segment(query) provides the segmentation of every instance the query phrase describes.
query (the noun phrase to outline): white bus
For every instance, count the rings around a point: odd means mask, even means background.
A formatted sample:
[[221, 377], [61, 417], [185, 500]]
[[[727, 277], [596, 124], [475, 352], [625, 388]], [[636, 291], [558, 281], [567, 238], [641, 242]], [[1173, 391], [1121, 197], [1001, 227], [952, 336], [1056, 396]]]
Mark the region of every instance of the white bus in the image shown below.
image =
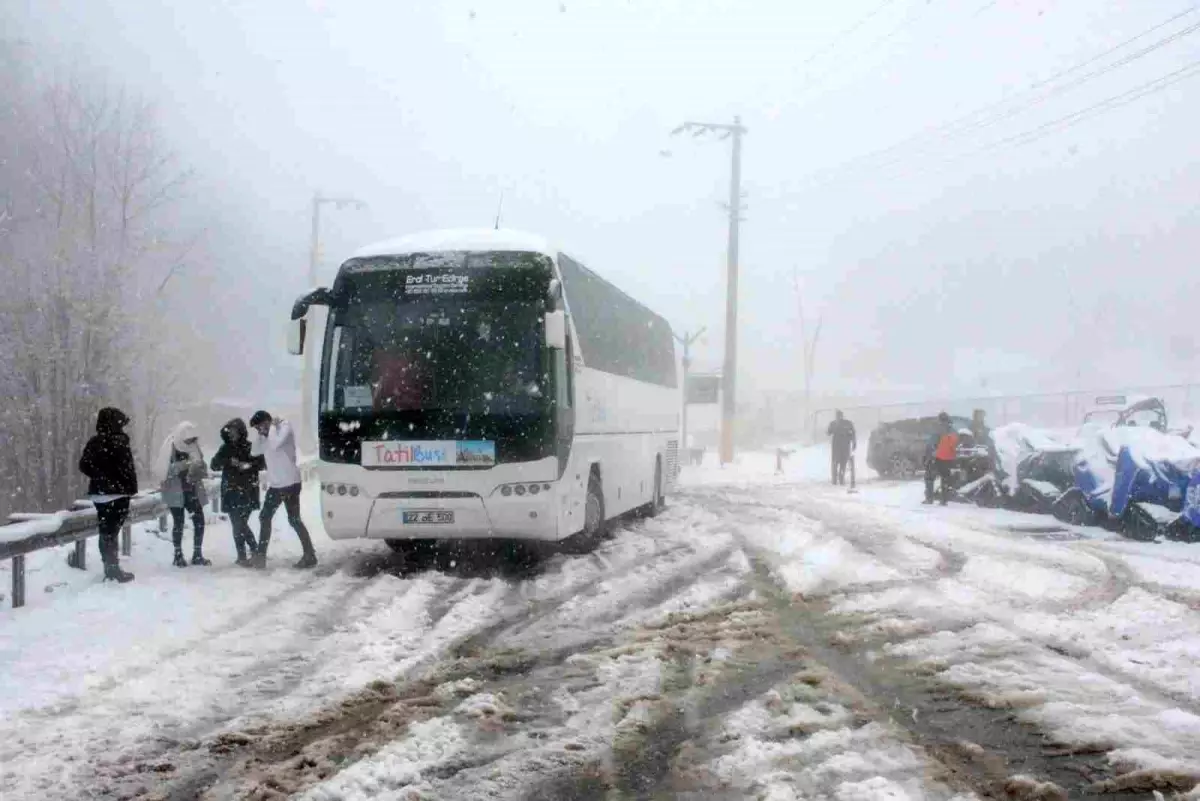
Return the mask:
[[680, 401], [673, 335], [665, 320], [539, 237], [510, 231], [436, 231], [365, 247], [342, 265], [333, 285], [301, 296], [294, 305], [288, 350], [302, 354], [309, 307], [329, 307], [321, 360], [317, 421], [323, 524], [331, 538], [382, 538], [398, 552], [420, 540], [497, 538], [542, 541], [570, 540], [569, 545], [591, 547], [612, 518], [634, 510], [657, 514], [676, 479]]

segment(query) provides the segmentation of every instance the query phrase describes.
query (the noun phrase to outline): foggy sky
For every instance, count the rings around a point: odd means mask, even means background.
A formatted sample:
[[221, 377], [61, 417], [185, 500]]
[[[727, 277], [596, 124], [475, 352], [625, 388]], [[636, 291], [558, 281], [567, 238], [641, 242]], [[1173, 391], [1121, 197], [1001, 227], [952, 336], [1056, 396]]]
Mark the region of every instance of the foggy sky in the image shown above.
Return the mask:
[[1200, 78], [1024, 146], [989, 147], [1195, 61], [1200, 32], [976, 134], [932, 142], [925, 154], [890, 168], [815, 183], [811, 177], [1012, 94], [1186, 9], [1187, 2], [1118, 3], [1071, 0], [898, 0], [843, 40], [837, 36], [880, 5], [877, 0], [831, 3], [760, 0], [456, 0], [434, 3], [275, 0], [157, 3], [134, 0], [6, 0], [38, 45], [106, 71], [160, 101], [164, 123], [212, 203], [212, 276], [224, 298], [214, 330], [239, 384], [260, 393], [294, 384], [298, 365], [283, 353], [282, 328], [293, 297], [307, 285], [308, 200], [314, 190], [355, 196], [371, 204], [366, 212], [328, 210], [324, 219], [322, 278], [331, 280], [338, 263], [362, 244], [431, 227], [489, 226], [504, 193], [503, 224], [544, 234], [685, 330], [709, 327], [697, 361], [714, 368], [721, 360], [729, 143], [667, 135], [684, 119], [744, 122], [746, 217], [742, 235], [742, 386], [751, 391], [799, 387], [793, 273], [800, 271], [807, 308], [825, 319], [818, 360], [817, 390], [864, 394], [886, 388], [909, 397], [1184, 381], [1200, 377], [1200, 365], [1180, 357], [1191, 338], [1200, 144], [1194, 135]]

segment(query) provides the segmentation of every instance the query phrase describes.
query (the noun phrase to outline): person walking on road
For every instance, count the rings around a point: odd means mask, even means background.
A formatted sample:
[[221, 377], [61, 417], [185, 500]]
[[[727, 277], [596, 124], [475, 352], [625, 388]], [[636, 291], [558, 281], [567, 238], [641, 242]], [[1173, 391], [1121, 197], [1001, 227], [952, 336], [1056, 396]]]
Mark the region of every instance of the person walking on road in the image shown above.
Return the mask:
[[117, 408], [107, 407], [100, 410], [97, 416], [96, 433], [86, 444], [79, 462], [79, 469], [89, 480], [88, 494], [96, 509], [99, 534], [98, 542], [101, 560], [104, 568], [104, 579], [125, 583], [134, 580], [134, 574], [122, 570], [119, 564], [118, 534], [128, 517], [131, 496], [138, 492], [138, 481], [129, 437], [123, 430], [131, 420]]
[[157, 473], [163, 477], [161, 491], [163, 501], [168, 507], [173, 519], [174, 566], [182, 568], [190, 566], [182, 551], [185, 513], [191, 515], [194, 533], [191, 566], [207, 566], [212, 563], [204, 557], [202, 552], [205, 524], [203, 508], [208, 499], [203, 480], [208, 477], [208, 469], [199, 445], [196, 427], [191, 422], [181, 422], [163, 442], [156, 464]]
[[265, 457], [268, 487], [260, 514], [260, 539], [258, 549], [253, 559], [254, 568], [265, 569], [273, 516], [280, 505], [284, 506], [290, 524], [296, 532], [303, 549], [303, 556], [294, 566], [301, 569], [316, 567], [317, 559], [309, 533], [301, 518], [300, 507], [301, 476], [297, 464], [295, 437], [291, 426], [285, 419], [273, 419], [269, 413], [259, 410], [251, 417], [250, 424], [258, 434], [252, 443], [251, 454]]
[[935, 480], [940, 479], [939, 501], [942, 506], [947, 505], [951, 481], [951, 472], [957, 456], [958, 436], [954, 429], [950, 416], [944, 411], [938, 415], [938, 430], [930, 439], [926, 461], [925, 480], [925, 495], [924, 504], [932, 504], [935, 497], [934, 488]]
[[258, 547], [249, 525], [251, 513], [260, 508], [259, 473], [267, 467], [263, 457], [252, 455], [247, 426], [241, 418], [235, 418], [221, 427], [220, 434], [223, 443], [213, 457], [210, 464], [211, 470], [221, 472], [221, 507], [229, 514], [237, 556], [236, 564], [243, 567], [250, 567]]
[[842, 410], [836, 410], [835, 418], [827, 427], [827, 435], [831, 437], [831, 476], [833, 485], [844, 485], [846, 469], [851, 457], [857, 446], [856, 433], [853, 423], [845, 418]]

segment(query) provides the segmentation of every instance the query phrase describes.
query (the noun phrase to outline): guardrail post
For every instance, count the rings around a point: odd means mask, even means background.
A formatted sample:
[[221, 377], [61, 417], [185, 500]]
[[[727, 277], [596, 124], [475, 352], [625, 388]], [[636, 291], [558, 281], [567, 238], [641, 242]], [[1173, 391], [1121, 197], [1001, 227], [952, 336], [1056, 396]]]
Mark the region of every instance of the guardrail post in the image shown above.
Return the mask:
[[12, 608], [24, 607], [25, 603], [25, 559], [24, 555], [17, 555], [12, 558]]
[[86, 539], [80, 539], [75, 542], [75, 562], [72, 566], [81, 570], [86, 570], [86, 561], [87, 543]]
[[221, 510], [220, 505], [220, 495], [219, 491], [211, 492], [211, 506], [213, 515], [220, 514]]
[[122, 555], [127, 557], [131, 555], [132, 541], [132, 523], [126, 522], [122, 528], [120, 549]]

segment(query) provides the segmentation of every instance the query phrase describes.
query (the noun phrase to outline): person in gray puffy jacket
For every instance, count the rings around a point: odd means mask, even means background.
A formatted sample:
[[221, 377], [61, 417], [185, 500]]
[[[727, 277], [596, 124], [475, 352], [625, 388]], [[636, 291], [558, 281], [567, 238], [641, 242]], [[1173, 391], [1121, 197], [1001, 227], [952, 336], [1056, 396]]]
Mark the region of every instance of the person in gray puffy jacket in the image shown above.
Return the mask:
[[156, 464], [156, 473], [162, 477], [161, 492], [163, 501], [169, 508], [173, 520], [174, 566], [186, 568], [189, 564], [183, 555], [182, 547], [185, 513], [191, 514], [194, 533], [191, 566], [206, 566], [212, 564], [202, 554], [205, 523], [203, 508], [207, 500], [204, 481], [208, 476], [208, 468], [199, 445], [196, 427], [191, 422], [181, 422], [163, 442]]

